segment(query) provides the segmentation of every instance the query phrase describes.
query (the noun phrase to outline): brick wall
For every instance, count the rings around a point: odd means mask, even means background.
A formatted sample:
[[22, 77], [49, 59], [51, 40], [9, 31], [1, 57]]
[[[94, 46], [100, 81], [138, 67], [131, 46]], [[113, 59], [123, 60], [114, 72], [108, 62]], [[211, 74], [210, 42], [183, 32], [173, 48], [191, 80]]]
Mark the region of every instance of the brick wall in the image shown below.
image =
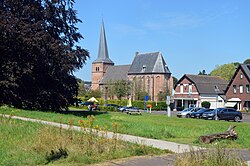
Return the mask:
[[[246, 75], [244, 73], [241, 68], [240, 68], [237, 73], [227, 92], [226, 91], [226, 96], [227, 100], [231, 98], [237, 98], [241, 99], [242, 103], [241, 101], [241, 108], [243, 108], [246, 100], [250, 101], [250, 93], [246, 93], [246, 85], [249, 85], [250, 83], [247, 79]], [[243, 93], [240, 93], [240, 85], [243, 85]], [[233, 92], [233, 85], [236, 85], [236, 93]], [[241, 76], [242, 74], [242, 78]]]

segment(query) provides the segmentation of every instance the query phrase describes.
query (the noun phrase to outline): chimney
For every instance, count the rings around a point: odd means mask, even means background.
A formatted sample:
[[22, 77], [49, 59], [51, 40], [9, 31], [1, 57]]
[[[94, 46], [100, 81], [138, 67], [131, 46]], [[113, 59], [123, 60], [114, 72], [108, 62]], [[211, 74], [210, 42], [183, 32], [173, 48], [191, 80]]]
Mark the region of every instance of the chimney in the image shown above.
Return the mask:
[[135, 52], [136, 57], [139, 53], [140, 52]]

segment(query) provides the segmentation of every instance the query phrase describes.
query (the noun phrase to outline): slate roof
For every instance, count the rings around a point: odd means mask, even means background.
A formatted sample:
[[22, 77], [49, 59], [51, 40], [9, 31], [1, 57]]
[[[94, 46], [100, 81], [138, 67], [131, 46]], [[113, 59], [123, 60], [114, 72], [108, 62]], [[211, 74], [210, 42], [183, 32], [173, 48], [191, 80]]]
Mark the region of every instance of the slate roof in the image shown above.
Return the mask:
[[240, 69], [242, 69], [242, 70], [246, 76], [248, 81], [250, 82], [250, 64], [243, 64], [239, 65], [234, 74], [228, 85], [226, 89], [226, 93], [227, 92], [231, 85], [233, 81]]
[[128, 72], [128, 71], [131, 65], [119, 65], [115, 66], [110, 66], [108, 67], [104, 76], [102, 80], [101, 79], [101, 83], [103, 83], [103, 84], [108, 81], [126, 80], [129, 78], [127, 76]]
[[100, 38], [99, 44], [98, 57], [93, 63], [103, 63], [114, 64], [114, 62], [110, 59], [109, 58], [107, 45], [105, 31], [104, 25], [104, 21], [102, 21], [102, 25], [101, 29]]
[[137, 53], [128, 72], [129, 75], [135, 74], [150, 73], [162, 73], [166, 74], [169, 73], [170, 75], [170, 71], [161, 53], [159, 52], [153, 52], [151, 53]]
[[250, 64], [242, 64], [241, 66], [243, 71], [248, 78], [249, 81], [250, 79]]
[[[227, 87], [228, 83], [227, 81], [221, 78], [216, 76], [200, 75], [195, 75], [187, 74], [182, 77], [185, 78], [185, 77], [191, 81], [195, 85], [197, 89], [200, 94], [224, 94]], [[216, 90], [217, 89], [219, 90]]]

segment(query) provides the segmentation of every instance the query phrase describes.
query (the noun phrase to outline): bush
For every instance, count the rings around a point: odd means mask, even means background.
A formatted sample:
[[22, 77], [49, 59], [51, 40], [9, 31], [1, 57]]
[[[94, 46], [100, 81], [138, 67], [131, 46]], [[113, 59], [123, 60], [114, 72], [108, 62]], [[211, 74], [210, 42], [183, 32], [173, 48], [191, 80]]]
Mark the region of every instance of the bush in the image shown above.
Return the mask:
[[[156, 102], [150, 101], [149, 101], [145, 103], [147, 104], [145, 105], [151, 104], [152, 106], [152, 110], [167, 110], [167, 105], [165, 101], [158, 101], [156, 106]], [[115, 104], [121, 106], [127, 106], [128, 102], [127, 98], [122, 100], [108, 100], [105, 102], [101, 100], [97, 100], [100, 102], [97, 104]], [[144, 109], [144, 101], [138, 100], [134, 100], [133, 102], [132, 100], [132, 104], [135, 108], [136, 107], [140, 109]], [[107, 108], [108, 111], [118, 111], [114, 108]]]
[[203, 101], [201, 104], [202, 107], [206, 108], [210, 108], [211, 103], [207, 101]]

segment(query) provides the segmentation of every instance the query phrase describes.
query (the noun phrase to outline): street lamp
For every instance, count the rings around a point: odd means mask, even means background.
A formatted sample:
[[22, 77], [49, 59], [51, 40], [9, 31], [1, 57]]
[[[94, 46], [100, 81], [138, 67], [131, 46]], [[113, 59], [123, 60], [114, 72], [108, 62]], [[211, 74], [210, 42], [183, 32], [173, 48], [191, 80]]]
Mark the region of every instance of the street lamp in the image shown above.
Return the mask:
[[218, 110], [217, 111], [218, 105], [217, 107], [218, 99], [218, 95], [220, 90], [219, 89], [216, 85], [215, 85], [214, 89], [216, 93], [216, 103], [215, 116], [215, 120], [218, 120], [217, 112]]

